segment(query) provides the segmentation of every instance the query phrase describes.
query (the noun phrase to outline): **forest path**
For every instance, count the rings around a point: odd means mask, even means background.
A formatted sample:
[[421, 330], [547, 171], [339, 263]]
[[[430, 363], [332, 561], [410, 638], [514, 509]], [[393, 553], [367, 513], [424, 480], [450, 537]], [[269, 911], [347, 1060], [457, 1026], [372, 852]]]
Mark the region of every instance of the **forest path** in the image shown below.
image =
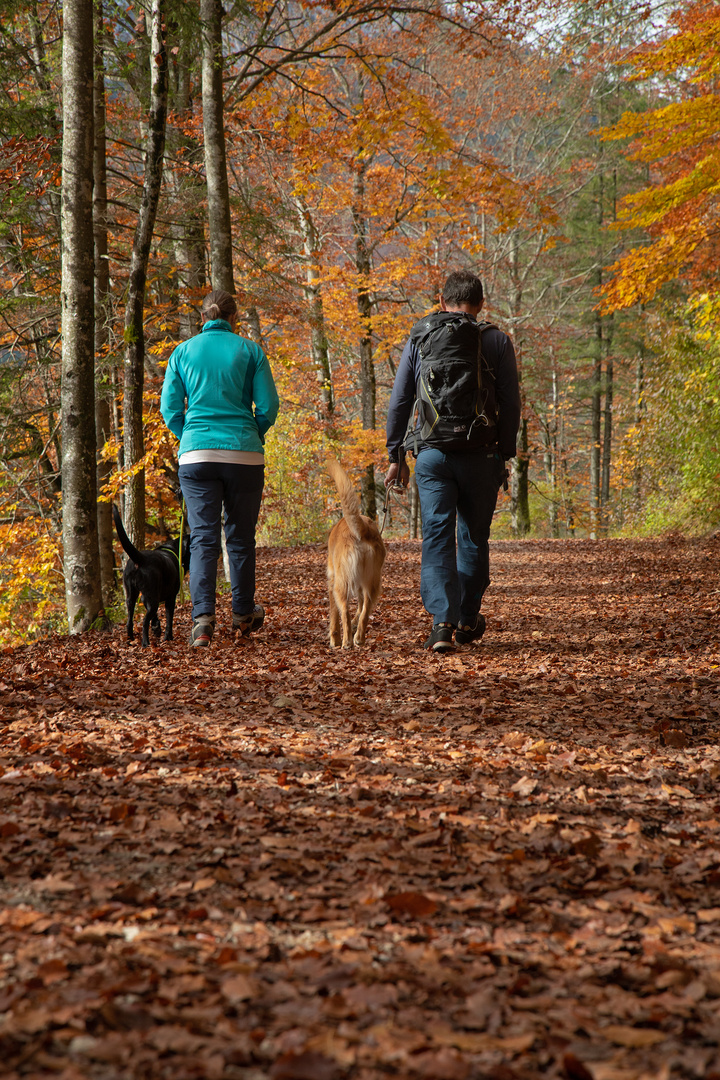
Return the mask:
[[421, 650], [429, 622], [419, 602], [419, 544], [391, 541], [381, 603], [371, 622], [367, 648], [349, 652], [327, 650], [324, 556], [321, 546], [259, 552], [258, 597], [269, 611], [264, 629], [242, 646], [230, 640], [228, 598], [222, 602], [216, 639], [209, 650], [188, 648], [189, 603], [178, 612], [176, 641], [143, 649], [117, 628], [109, 635], [54, 639], [0, 653], [0, 1051], [8, 1077], [248, 1080], [376, 1080], [380, 1077], [437, 1080], [720, 1078], [720, 830], [719, 540], [498, 542], [491, 545], [493, 584], [485, 600], [489, 626], [483, 642], [442, 658]]

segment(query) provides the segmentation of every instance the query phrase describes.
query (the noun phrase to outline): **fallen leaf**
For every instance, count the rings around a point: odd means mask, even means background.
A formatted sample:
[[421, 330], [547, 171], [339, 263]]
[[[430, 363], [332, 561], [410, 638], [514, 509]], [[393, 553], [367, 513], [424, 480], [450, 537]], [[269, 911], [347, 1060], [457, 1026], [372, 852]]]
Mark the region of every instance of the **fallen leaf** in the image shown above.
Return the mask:
[[195, 893], [206, 890], [213, 887], [216, 883], [216, 879], [210, 876], [210, 877], [201, 878], [195, 881], [192, 887], [192, 892]]
[[530, 777], [523, 777], [511, 787], [512, 791], [524, 797], [527, 797], [537, 790], [539, 785], [537, 779]]
[[563, 1069], [568, 1080], [595, 1080], [593, 1074], [590, 1070], [575, 1054], [569, 1052], [564, 1054], [562, 1059]]
[[638, 1028], [622, 1025], [611, 1025], [600, 1029], [600, 1034], [608, 1040], [624, 1047], [633, 1049], [650, 1047], [660, 1042], [666, 1041], [670, 1036], [666, 1033], [652, 1029]]
[[237, 974], [223, 980], [220, 987], [222, 995], [230, 1002], [239, 1002], [251, 999], [256, 993], [256, 987], [253, 981], [243, 974]]
[[392, 911], [417, 917], [429, 916], [437, 912], [437, 904], [422, 893], [411, 891], [394, 894], [386, 894], [383, 898]]
[[713, 908], [709, 909], [701, 909], [696, 912], [697, 918], [700, 923], [708, 923], [720, 921], [720, 908]]
[[283, 1055], [274, 1062], [270, 1069], [269, 1074], [271, 1080], [336, 1080], [340, 1075], [340, 1070], [336, 1062], [315, 1051], [306, 1051], [298, 1054], [291, 1052]]

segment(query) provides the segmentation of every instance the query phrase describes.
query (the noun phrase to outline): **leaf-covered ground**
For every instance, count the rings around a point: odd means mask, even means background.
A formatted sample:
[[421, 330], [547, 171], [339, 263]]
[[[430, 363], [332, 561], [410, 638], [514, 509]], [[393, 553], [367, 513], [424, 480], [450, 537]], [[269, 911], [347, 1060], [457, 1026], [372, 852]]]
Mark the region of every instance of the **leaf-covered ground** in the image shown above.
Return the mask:
[[320, 547], [260, 552], [258, 596], [269, 611], [264, 629], [246, 645], [231, 640], [226, 598], [211, 650], [188, 648], [189, 604], [180, 610], [177, 641], [143, 650], [118, 628], [111, 635], [54, 640], [0, 654], [0, 1054], [7, 1077], [247, 1080], [376, 1080], [380, 1078], [629, 1080], [720, 1076], [720, 953], [718, 542], [501, 542], [493, 544], [493, 585], [487, 597], [488, 630], [484, 641], [443, 659], [421, 651], [428, 624], [419, 602], [419, 545], [391, 543], [382, 598], [365, 649], [331, 653], [325, 643], [324, 553]]

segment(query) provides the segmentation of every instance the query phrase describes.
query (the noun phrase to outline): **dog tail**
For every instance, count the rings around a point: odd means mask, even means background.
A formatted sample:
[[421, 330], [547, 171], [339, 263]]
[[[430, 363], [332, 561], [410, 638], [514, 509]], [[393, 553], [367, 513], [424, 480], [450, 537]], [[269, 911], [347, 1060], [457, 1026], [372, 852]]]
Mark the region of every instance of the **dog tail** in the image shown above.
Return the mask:
[[114, 503], [112, 509], [114, 522], [121, 545], [130, 558], [138, 567], [144, 563], [144, 559], [142, 554], [132, 543], [127, 535], [119, 512]]
[[365, 523], [361, 514], [359, 499], [350, 479], [336, 459], [328, 457], [326, 464], [327, 470], [334, 482], [338, 491], [343, 515], [352, 534], [357, 539], [363, 539], [365, 530]]

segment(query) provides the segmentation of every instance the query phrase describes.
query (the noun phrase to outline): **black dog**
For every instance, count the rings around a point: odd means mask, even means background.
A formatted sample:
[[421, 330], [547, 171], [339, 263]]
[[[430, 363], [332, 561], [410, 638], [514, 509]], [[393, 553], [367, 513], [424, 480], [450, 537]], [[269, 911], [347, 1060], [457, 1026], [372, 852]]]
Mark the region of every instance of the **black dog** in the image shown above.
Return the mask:
[[[176, 599], [181, 583], [179, 553], [179, 539], [171, 540], [151, 550], [137, 550], [126, 534], [118, 509], [113, 505], [113, 518], [121, 545], [129, 557], [123, 573], [123, 580], [128, 614], [127, 627], [127, 640], [134, 640], [133, 618], [137, 601], [140, 596], [146, 609], [142, 631], [142, 646], [149, 646], [149, 628], [152, 624], [154, 633], [158, 636], [162, 633], [158, 612], [160, 603], [164, 601], [167, 621], [164, 640], [173, 640], [173, 621]], [[182, 564], [183, 576], [189, 565], [189, 536], [183, 538]]]

